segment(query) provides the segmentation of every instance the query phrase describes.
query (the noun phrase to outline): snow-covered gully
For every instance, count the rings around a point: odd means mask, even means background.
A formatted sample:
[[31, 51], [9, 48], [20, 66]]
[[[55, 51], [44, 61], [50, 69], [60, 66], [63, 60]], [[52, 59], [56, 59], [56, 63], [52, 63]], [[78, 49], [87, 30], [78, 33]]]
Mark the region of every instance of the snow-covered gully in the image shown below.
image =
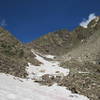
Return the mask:
[[[69, 74], [69, 70], [67, 69], [66, 69], [59, 67], [59, 63], [57, 62], [53, 62], [45, 60], [45, 59], [34, 52], [32, 52], [36, 55], [36, 59], [40, 61], [42, 64], [39, 66], [35, 66], [29, 63], [29, 65], [26, 70], [29, 74], [29, 79], [20, 79], [16, 77], [10, 75], [0, 74], [0, 100], [89, 100], [88, 98], [82, 95], [76, 94], [74, 94], [70, 91], [65, 88], [67, 87], [62, 87], [57, 85], [56, 83], [51, 86], [47, 87], [49, 86], [43, 86], [38, 83], [34, 82], [34, 79], [40, 79], [42, 75], [47, 74], [53, 75], [57, 75], [56, 71], [60, 71], [58, 72], [61, 73], [65, 76]], [[49, 56], [49, 58], [51, 57], [53, 60], [53, 56], [50, 56]], [[40, 71], [43, 70], [45, 71]]]

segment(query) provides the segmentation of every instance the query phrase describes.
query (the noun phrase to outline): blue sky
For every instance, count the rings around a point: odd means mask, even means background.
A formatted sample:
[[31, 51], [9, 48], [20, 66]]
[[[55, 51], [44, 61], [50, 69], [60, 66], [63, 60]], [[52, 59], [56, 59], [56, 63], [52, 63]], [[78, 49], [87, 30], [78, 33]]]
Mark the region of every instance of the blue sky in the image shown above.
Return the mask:
[[80, 22], [85, 18], [87, 19], [89, 14], [94, 13], [97, 15], [100, 15], [100, 0], [0, 0], [0, 23], [14, 35], [20, 40], [23, 42], [29, 42], [43, 35], [49, 33], [47, 32], [52, 32], [61, 29], [65, 29], [72, 30], [79, 25]]

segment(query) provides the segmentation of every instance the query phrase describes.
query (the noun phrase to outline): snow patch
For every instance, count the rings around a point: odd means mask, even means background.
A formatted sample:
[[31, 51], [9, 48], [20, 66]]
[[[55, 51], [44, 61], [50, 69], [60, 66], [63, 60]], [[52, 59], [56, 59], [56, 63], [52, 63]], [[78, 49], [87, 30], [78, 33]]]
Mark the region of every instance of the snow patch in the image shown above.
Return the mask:
[[14, 94], [8, 94], [7, 97], [8, 99], [12, 100], [16, 99], [16, 95]]
[[82, 19], [84, 20], [80, 23], [80, 27], [81, 26], [85, 28], [87, 28], [89, 23], [94, 19], [96, 18], [96, 16], [93, 12], [92, 15], [91, 13], [86, 21], [86, 19]]
[[89, 74], [89, 72], [78, 71], [80, 72], [77, 73], [84, 74]]
[[78, 94], [74, 94], [70, 91], [65, 88], [66, 87], [57, 86], [57, 84], [53, 84], [55, 85], [49, 87], [47, 86], [42, 86], [37, 83], [36, 83], [31, 80], [21, 79], [24, 81], [22, 82], [18, 81], [20, 80], [15, 80], [13, 76], [9, 75], [8, 76], [4, 74], [0, 74], [0, 100], [90, 100], [86, 97]]
[[55, 57], [56, 56], [50, 55], [45, 55], [46, 58], [54, 59]]
[[[55, 76], [59, 74], [60, 76], [60, 74], [64, 76], [67, 76], [69, 73], [69, 69], [66, 69], [59, 66], [59, 62], [55, 61], [48, 61], [44, 59], [44, 58], [33, 51], [32, 51], [35, 56], [36, 56], [35, 59], [36, 59], [42, 63], [40, 66], [36, 66], [31, 64], [32, 63], [28, 63], [27, 71], [29, 74], [29, 78], [36, 79], [36, 78], [39, 79], [44, 75], [46, 74], [53, 75]], [[57, 73], [58, 72], [60, 73]]]

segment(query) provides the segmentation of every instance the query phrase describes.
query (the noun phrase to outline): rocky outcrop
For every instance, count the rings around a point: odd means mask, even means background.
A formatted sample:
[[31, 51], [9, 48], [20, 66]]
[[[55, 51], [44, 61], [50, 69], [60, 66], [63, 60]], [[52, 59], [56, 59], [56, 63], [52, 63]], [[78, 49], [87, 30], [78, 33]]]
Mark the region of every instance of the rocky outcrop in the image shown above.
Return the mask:
[[33, 48], [38, 51], [45, 54], [58, 55], [63, 54], [63, 53], [68, 51], [72, 46], [73, 45], [72, 42], [71, 33], [66, 30], [59, 30], [61, 31], [51, 32], [46, 35], [43, 35], [45, 36], [38, 38], [40, 39], [34, 40], [33, 42], [26, 44], [31, 48]]

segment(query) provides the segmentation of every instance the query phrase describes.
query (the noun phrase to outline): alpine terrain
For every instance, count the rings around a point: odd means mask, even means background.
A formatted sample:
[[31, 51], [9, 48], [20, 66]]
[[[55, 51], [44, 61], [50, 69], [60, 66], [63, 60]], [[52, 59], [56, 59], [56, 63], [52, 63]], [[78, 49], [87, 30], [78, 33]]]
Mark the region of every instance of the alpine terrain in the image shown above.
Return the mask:
[[69, 31], [65, 29], [60, 30], [53, 32], [49, 32], [48, 34], [41, 37], [29, 43], [23, 43], [18, 40], [8, 31], [2, 27], [0, 27], [0, 100], [100, 100], [100, 16], [96, 16], [87, 26], [79, 26], [75, 29], [73, 31]]

